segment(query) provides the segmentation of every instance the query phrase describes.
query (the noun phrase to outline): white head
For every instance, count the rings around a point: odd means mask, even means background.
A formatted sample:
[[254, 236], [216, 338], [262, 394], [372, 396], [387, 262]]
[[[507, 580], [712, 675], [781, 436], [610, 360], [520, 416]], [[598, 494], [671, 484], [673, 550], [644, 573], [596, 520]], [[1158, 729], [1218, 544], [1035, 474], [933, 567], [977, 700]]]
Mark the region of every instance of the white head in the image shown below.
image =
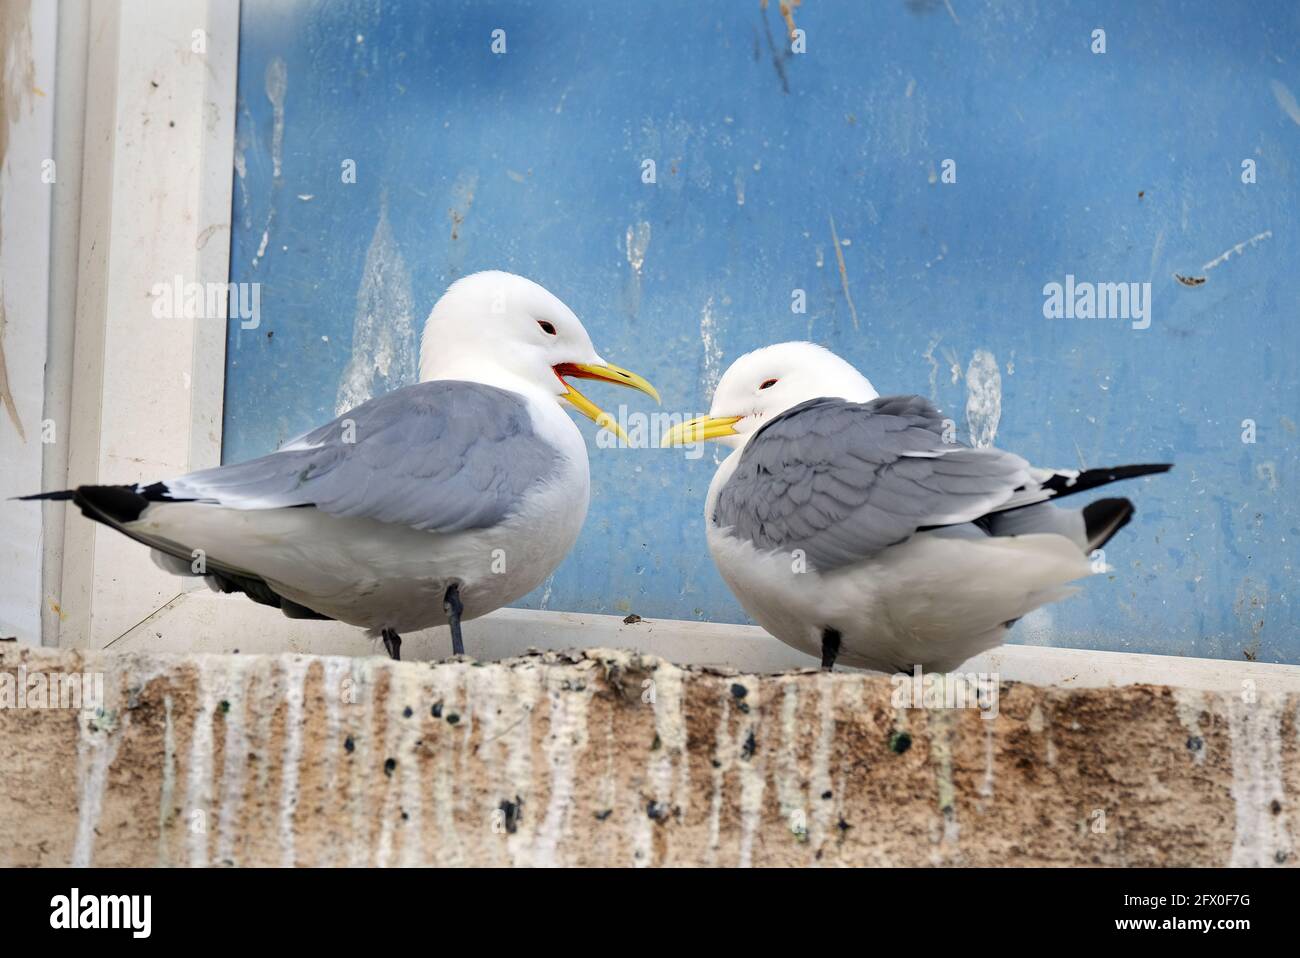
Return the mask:
[[486, 271], [469, 275], [453, 283], [433, 307], [423, 331], [420, 361], [420, 380], [453, 379], [473, 381], [507, 388], [530, 387], [569, 403], [594, 421], [621, 433], [611, 418], [560, 377], [602, 379], [641, 390], [659, 401], [658, 394], [648, 382], [634, 373], [607, 363], [597, 354], [585, 328], [571, 309], [545, 288], [521, 276], [499, 271]]
[[739, 447], [768, 421], [796, 405], [815, 398], [832, 397], [863, 403], [879, 396], [872, 384], [848, 362], [821, 346], [807, 342], [788, 342], [767, 346], [741, 356], [723, 374], [714, 393], [709, 415], [674, 428], [662, 441], [665, 446], [715, 439], [733, 448]]

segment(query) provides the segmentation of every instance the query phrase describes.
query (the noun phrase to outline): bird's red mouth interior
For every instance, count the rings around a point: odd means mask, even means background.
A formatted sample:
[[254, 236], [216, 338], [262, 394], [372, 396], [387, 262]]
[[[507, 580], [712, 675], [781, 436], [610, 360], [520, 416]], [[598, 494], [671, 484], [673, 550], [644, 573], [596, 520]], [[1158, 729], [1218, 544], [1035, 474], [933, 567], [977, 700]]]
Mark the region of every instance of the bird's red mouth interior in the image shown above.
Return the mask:
[[553, 366], [553, 370], [557, 376], [563, 382], [566, 376], [578, 378], [593, 379], [597, 379], [602, 378], [595, 374], [583, 369], [577, 365], [572, 363], [561, 363]]

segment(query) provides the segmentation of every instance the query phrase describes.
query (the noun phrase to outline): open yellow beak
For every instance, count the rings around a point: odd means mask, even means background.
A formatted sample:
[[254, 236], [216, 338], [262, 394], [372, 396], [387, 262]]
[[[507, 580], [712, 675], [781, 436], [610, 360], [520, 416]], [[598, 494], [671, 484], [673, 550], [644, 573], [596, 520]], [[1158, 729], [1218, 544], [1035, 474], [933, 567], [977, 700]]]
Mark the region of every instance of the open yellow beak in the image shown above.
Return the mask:
[[627, 434], [612, 416], [594, 404], [563, 378], [568, 377], [601, 380], [636, 389], [652, 397], [656, 403], [660, 403], [660, 397], [656, 389], [644, 378], [628, 370], [612, 365], [563, 363], [554, 367], [554, 371], [566, 388], [563, 399], [598, 425], [609, 430], [625, 443], [630, 442]]
[[725, 417], [716, 417], [703, 416], [679, 424], [671, 428], [662, 438], [660, 447], [667, 448], [673, 446], [690, 444], [738, 434], [733, 427], [743, 416]]

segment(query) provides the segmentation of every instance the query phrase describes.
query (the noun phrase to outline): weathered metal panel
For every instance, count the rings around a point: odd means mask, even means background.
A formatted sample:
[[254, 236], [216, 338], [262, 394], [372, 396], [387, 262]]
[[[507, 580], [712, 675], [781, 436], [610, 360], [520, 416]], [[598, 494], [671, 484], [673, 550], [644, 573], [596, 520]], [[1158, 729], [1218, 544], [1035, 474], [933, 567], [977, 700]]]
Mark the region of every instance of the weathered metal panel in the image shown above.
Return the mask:
[[[1176, 472], [1121, 490], [1138, 504], [1138, 517], [1106, 550], [1113, 573], [1088, 582], [1082, 595], [1025, 619], [1017, 641], [1300, 662], [1294, 585], [1300, 525], [1296, 496], [1300, 277], [1294, 263], [1300, 76], [1295, 66], [1300, 10], [1294, 3], [976, 3], [935, 0], [805, 4], [793, 12], [808, 52], [792, 53], [774, 2], [591, 5], [565, 2], [299, 3], [244, 0], [231, 280], [262, 283], [258, 328], [230, 324], [224, 444], [227, 461], [258, 454], [335, 413], [339, 403], [412, 380], [422, 319], [446, 284], [473, 269], [504, 268], [538, 279], [577, 310], [606, 356], [649, 376], [674, 411], [702, 412], [715, 379], [740, 352], [780, 339], [813, 338], [852, 359], [882, 391], [928, 393], [962, 429], [1050, 465], [1077, 466], [1173, 459]], [[714, 461], [650, 449], [599, 450], [592, 441], [593, 509], [576, 550], [528, 606], [743, 622], [707, 555], [699, 513]], [[1148, 319], [1045, 319], [1045, 284], [1150, 282]], [[642, 182], [643, 160], [656, 161], [657, 183]], [[792, 312], [794, 289], [806, 291], [807, 313]], [[491, 52], [493, 30], [505, 30], [506, 53]], [[1096, 28], [1105, 29], [1106, 52], [1093, 53]], [[1244, 160], [1254, 161], [1257, 182], [1243, 183]], [[347, 160], [355, 161], [356, 183], [341, 182]]]

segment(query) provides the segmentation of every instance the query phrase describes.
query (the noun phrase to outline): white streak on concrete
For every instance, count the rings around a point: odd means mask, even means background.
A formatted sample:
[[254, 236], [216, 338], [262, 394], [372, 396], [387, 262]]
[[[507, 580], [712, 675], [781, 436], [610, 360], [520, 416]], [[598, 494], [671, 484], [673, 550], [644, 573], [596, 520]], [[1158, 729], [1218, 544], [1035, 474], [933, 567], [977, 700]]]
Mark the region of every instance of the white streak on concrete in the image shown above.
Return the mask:
[[171, 695], [164, 694], [164, 749], [159, 809], [159, 848], [158, 863], [161, 868], [172, 864], [168, 842], [171, 821], [174, 809], [176, 776], [176, 748], [173, 715], [174, 702]]
[[993, 354], [987, 350], [977, 349], [966, 372], [967, 388], [966, 416], [970, 441], [975, 447], [989, 447], [995, 442], [1001, 411], [1001, 376], [997, 362]]
[[[741, 823], [741, 834], [738, 865], [743, 868], [752, 867], [754, 840], [761, 822], [765, 778], [764, 743], [756, 739], [760, 731], [758, 718], [762, 705], [759, 689], [751, 688], [744, 702], [749, 709], [738, 740], [735, 744], [741, 754], [735, 764], [740, 773], [741, 785], [740, 803]], [[755, 745], [748, 758], [744, 758], [744, 753], [752, 739]], [[722, 687], [729, 696], [729, 682]]]
[[498, 800], [517, 802], [515, 833], [506, 835], [506, 845], [512, 864], [527, 865], [534, 838], [534, 823], [536, 799], [533, 780], [532, 755], [532, 725], [544, 678], [542, 670], [534, 666], [509, 671], [502, 694], [492, 694], [489, 698], [477, 697], [475, 701], [508, 703], [508, 710], [499, 718], [504, 726], [501, 733], [506, 749], [505, 786]]
[[[657, 746], [650, 749], [647, 761], [646, 778], [650, 802], [654, 803], [661, 816], [672, 816], [675, 803], [687, 801], [684, 789], [679, 796], [674, 773], [678, 762], [686, 762], [684, 752], [686, 733], [683, 708], [683, 671], [664, 662], [653, 674], [653, 708]], [[647, 807], [637, 819], [634, 846], [634, 863], [642, 867], [652, 864], [654, 828], [665, 827], [651, 817]]]
[[718, 863], [718, 854], [721, 839], [720, 826], [725, 776], [732, 764], [733, 746], [729, 730], [731, 697], [724, 696], [720, 709], [713, 750], [712, 793], [710, 802], [708, 840], [705, 852], [704, 867], [716, 867]]
[[1206, 695], [1201, 691], [1187, 688], [1177, 687], [1172, 690], [1178, 719], [1188, 734], [1189, 739], [1196, 739], [1201, 743], [1199, 748], [1189, 749], [1194, 765], [1204, 765], [1207, 752], [1207, 744], [1200, 725], [1200, 715], [1208, 709]]
[[1281, 726], [1284, 696], [1259, 692], [1256, 702], [1246, 702], [1241, 694], [1226, 696], [1232, 754], [1233, 780], [1231, 790], [1235, 805], [1236, 823], [1234, 842], [1229, 863], [1230, 867], [1271, 867], [1288, 862], [1294, 853], [1293, 842], [1288, 832], [1285, 808], [1285, 789], [1282, 776]]
[[[78, 715], [79, 732], [78, 745], [78, 781], [79, 795], [77, 831], [71, 858], [72, 867], [88, 868], [92, 863], [97, 827], [101, 813], [108, 773], [120, 747], [123, 728], [118, 722], [115, 713], [100, 713], [83, 710]], [[123, 724], [129, 721], [129, 713], [125, 713]]]
[[326, 746], [322, 757], [325, 767], [324, 772], [330, 797], [337, 795], [338, 777], [338, 756], [343, 750], [342, 727], [342, 706], [347, 703], [344, 698], [355, 693], [356, 681], [352, 678], [354, 665], [359, 661], [337, 655], [323, 658], [324, 666], [324, 697], [326, 712]]
[[986, 719], [981, 715], [985, 736], [985, 773], [979, 789], [980, 796], [989, 799], [994, 798], [995, 774], [995, 757], [996, 719]]
[[259, 661], [250, 657], [232, 656], [230, 663], [230, 682], [225, 694], [229, 707], [224, 717], [222, 787], [217, 831], [216, 864], [238, 864], [235, 855], [236, 830], [239, 826], [244, 794], [244, 771], [248, 758], [246, 676], [251, 664]]
[[192, 731], [190, 756], [187, 767], [187, 790], [184, 814], [189, 843], [189, 863], [191, 867], [206, 867], [209, 863], [209, 820], [211, 816], [213, 781], [213, 717], [219, 695], [217, 684], [220, 679], [223, 685], [225, 672], [199, 664], [197, 690], [198, 710]]
[[350, 724], [349, 736], [353, 742], [353, 751], [344, 760], [349, 763], [349, 773], [347, 803], [350, 808], [351, 826], [348, 845], [348, 867], [367, 867], [370, 863], [370, 826], [376, 811], [365, 800], [367, 775], [372, 773], [372, 763], [375, 698], [375, 667], [367, 662], [355, 676], [357, 680], [355, 721]]
[[818, 700], [819, 731], [812, 755], [811, 792], [816, 797], [809, 826], [809, 838], [814, 850], [821, 850], [825, 842], [830, 838], [834, 808], [830, 802], [821, 800], [820, 796], [829, 791], [834, 792], [830, 771], [832, 750], [835, 730], [834, 713], [836, 681], [832, 675], [825, 675], [818, 678], [820, 694]]
[[456, 789], [457, 779], [453, 761], [453, 748], [443, 740], [455, 733], [445, 718], [452, 712], [460, 715], [459, 671], [446, 666], [431, 670], [432, 687], [431, 694], [435, 703], [441, 703], [441, 720], [445, 724], [432, 744], [434, 751], [431, 801], [437, 834], [432, 846], [437, 849], [438, 857], [432, 864], [442, 866], [458, 866], [464, 864], [464, 845], [456, 820], [458, 794]]
[[567, 864], [558, 855], [560, 839], [570, 831], [569, 824], [576, 789], [575, 772], [577, 763], [588, 746], [588, 707], [591, 695], [589, 688], [572, 689], [550, 688], [549, 732], [543, 749], [549, 771], [549, 800], [545, 814], [537, 830], [531, 863], [535, 866], [552, 867]]
[[1039, 704], [1035, 704], [1028, 720], [1028, 727], [1033, 734], [1041, 734], [1045, 735], [1044, 750], [1045, 761], [1049, 767], [1055, 767], [1057, 756], [1057, 751], [1052, 734], [1050, 724], [1050, 719]]
[[[927, 719], [930, 736], [930, 754], [935, 766], [935, 771], [938, 805], [942, 826], [942, 846], [949, 846], [954, 854], [960, 854], [957, 850], [960, 840], [960, 826], [957, 813], [956, 792], [953, 774], [953, 710], [944, 708], [927, 709]], [[947, 677], [940, 677], [945, 681], [952, 681]]]
[[[419, 765], [417, 742], [421, 741], [422, 709], [427, 709], [429, 672], [425, 670], [416, 671], [408, 668], [393, 668], [394, 680], [388, 699], [389, 715], [386, 757], [394, 757], [396, 764], [385, 798], [385, 836], [381, 837], [380, 848], [386, 864], [391, 861], [393, 843], [400, 831], [401, 848], [398, 860], [402, 867], [414, 867], [427, 864], [422, 850], [423, 828], [422, 780]], [[408, 707], [412, 711], [409, 717], [404, 713]]]
[[300, 765], [302, 756], [305, 686], [310, 660], [300, 655], [281, 660], [286, 690], [286, 721], [279, 817], [279, 834], [283, 867], [293, 867], [295, 863], [295, 842], [294, 817], [298, 804], [298, 789]]
[[[798, 685], [792, 681], [784, 684], [781, 712], [782, 742], [776, 758], [774, 775], [781, 817], [797, 840], [807, 840], [807, 805], [808, 798], [802, 785], [803, 777], [800, 773], [798, 757], [800, 738], [797, 721], [799, 702]], [[816, 793], [812, 800], [818, 802], [820, 793]]]

